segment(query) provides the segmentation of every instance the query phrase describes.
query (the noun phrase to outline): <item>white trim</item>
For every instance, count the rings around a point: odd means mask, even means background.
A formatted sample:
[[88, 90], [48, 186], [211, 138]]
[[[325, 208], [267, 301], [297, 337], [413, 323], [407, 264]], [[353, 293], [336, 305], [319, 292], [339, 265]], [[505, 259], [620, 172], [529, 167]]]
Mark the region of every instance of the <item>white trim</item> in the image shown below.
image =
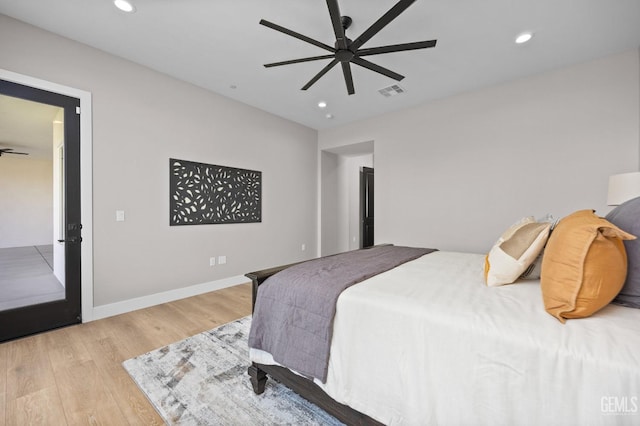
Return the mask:
[[187, 287], [127, 300], [106, 305], [98, 306], [93, 309], [93, 319], [96, 320], [137, 310], [164, 303], [170, 302], [229, 287], [250, 282], [245, 276], [241, 275], [210, 282], [195, 285]]
[[83, 239], [81, 251], [81, 263], [82, 273], [81, 277], [82, 317], [83, 322], [91, 321], [93, 317], [93, 214], [92, 206], [93, 202], [92, 189], [93, 185], [92, 160], [92, 94], [88, 92], [20, 74], [6, 70], [0, 68], [0, 78], [4, 80], [73, 97], [80, 99], [80, 107], [82, 112], [80, 120], [81, 170], [81, 214], [83, 227], [82, 234]]

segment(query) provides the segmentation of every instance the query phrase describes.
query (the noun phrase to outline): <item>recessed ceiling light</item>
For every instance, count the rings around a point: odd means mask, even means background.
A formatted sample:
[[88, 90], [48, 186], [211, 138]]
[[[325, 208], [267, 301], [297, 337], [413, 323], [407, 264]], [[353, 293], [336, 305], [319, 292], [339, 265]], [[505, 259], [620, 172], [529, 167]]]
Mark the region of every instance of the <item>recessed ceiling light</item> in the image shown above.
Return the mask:
[[135, 12], [135, 8], [132, 3], [126, 0], [114, 0], [114, 5], [119, 9], [122, 11], [129, 13]]
[[520, 44], [526, 43], [526, 42], [530, 41], [533, 36], [534, 35], [530, 32], [526, 32], [517, 36], [515, 40], [515, 43]]
[[318, 103], [318, 107], [321, 108], [326, 108], [327, 104], [325, 101], [321, 101], [319, 102]]

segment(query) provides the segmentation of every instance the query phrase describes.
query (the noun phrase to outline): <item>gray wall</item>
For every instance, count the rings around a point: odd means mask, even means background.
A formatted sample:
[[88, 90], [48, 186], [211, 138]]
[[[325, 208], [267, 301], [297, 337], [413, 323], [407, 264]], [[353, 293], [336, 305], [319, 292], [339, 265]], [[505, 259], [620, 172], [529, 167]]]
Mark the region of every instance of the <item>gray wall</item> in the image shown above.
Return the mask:
[[[242, 274], [247, 271], [315, 256], [317, 244], [317, 179], [337, 179], [337, 157], [318, 162], [319, 151], [370, 141], [375, 141], [376, 195], [376, 241], [480, 252], [487, 250], [502, 230], [522, 216], [551, 214], [560, 217], [580, 208], [593, 208], [604, 215], [608, 175], [640, 169], [640, 63], [638, 50], [433, 102], [378, 118], [317, 132], [137, 65], [0, 15], [0, 68], [88, 91], [93, 94], [94, 188], [94, 299], [97, 306]], [[259, 224], [168, 227], [168, 161], [171, 157], [263, 171], [263, 222]], [[341, 227], [330, 205], [322, 205], [323, 253], [326, 230]], [[209, 256], [227, 255], [228, 265], [208, 267]], [[126, 222], [115, 222], [115, 210], [126, 210]], [[329, 246], [340, 247], [335, 235], [326, 236]]]
[[385, 116], [319, 132], [319, 150], [327, 150], [364, 141], [375, 140], [376, 198], [376, 241], [462, 251], [485, 252], [505, 228], [525, 215], [543, 216], [548, 213], [560, 218], [578, 209], [594, 208], [602, 216], [610, 210], [606, 205], [608, 175], [639, 170], [640, 122], [639, 70], [638, 49], [628, 52], [433, 102]]
[[27, 158], [20, 156], [3, 155], [0, 159], [0, 220], [0, 248], [17, 247], [53, 244], [53, 209], [52, 205], [53, 195], [53, 164], [51, 160]]
[[[83, 45], [0, 15], [0, 68], [91, 92], [93, 103], [94, 306], [98, 306], [239, 275], [257, 269], [315, 256], [317, 216], [317, 132], [313, 130]], [[168, 158], [175, 158], [263, 171], [263, 222], [258, 224], [213, 225], [169, 227]], [[209, 257], [227, 255], [227, 264], [209, 268]], [[115, 210], [125, 210], [126, 222], [115, 222]], [[307, 251], [301, 252], [301, 244], [306, 244]]]
[[321, 255], [325, 256], [343, 251], [342, 249], [339, 229], [341, 229], [340, 204], [340, 199], [339, 195], [341, 191], [339, 155], [331, 152], [322, 151], [320, 169], [321, 167], [320, 179], [322, 183], [321, 188], [321, 221], [320, 226], [322, 230], [321, 245]]

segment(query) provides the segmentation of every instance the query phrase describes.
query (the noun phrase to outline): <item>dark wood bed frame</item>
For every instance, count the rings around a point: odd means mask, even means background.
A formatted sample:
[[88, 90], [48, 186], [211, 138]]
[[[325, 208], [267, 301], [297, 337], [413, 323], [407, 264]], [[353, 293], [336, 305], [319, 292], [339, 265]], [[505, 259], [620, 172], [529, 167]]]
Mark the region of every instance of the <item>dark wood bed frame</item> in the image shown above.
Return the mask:
[[[267, 379], [267, 375], [288, 387], [304, 398], [321, 408], [347, 425], [383, 425], [370, 417], [334, 400], [312, 381], [279, 366], [252, 363], [248, 370], [254, 392], [259, 395], [264, 392]], [[285, 265], [245, 274], [252, 282], [252, 312], [255, 305], [258, 288], [268, 277], [295, 264]]]

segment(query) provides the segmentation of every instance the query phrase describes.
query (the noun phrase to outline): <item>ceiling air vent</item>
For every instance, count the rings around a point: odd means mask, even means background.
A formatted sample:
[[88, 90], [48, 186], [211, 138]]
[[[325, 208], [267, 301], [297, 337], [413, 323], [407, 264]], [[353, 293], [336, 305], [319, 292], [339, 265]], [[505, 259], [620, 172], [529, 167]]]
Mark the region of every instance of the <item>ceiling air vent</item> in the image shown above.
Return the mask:
[[395, 84], [388, 87], [378, 90], [380, 94], [386, 97], [390, 97], [399, 94], [404, 93], [405, 91], [402, 87], [396, 84]]

